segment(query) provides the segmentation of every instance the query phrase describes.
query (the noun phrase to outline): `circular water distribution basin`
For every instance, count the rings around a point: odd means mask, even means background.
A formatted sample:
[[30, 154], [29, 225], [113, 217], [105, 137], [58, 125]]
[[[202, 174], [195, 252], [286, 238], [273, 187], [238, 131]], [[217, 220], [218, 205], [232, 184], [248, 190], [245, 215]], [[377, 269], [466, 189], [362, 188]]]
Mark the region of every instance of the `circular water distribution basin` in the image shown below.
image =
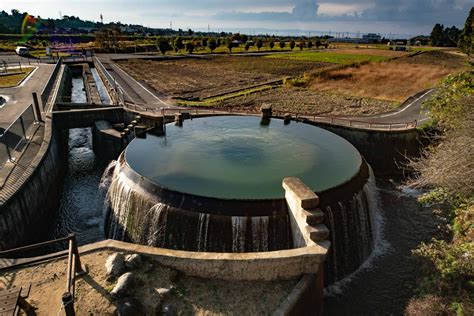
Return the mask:
[[357, 150], [348, 142], [342, 138], [321, 128], [301, 123], [284, 124], [282, 120], [273, 119], [269, 125], [261, 125], [259, 117], [245, 116], [220, 116], [187, 120], [182, 127], [171, 124], [166, 125], [166, 136], [159, 136], [148, 135], [146, 139], [134, 139], [125, 151], [125, 161], [132, 170], [160, 187], [169, 190], [197, 196], [221, 199], [244, 200], [283, 199], [282, 178], [291, 176], [298, 177], [315, 192], [320, 192], [339, 186], [354, 177], [360, 170], [362, 159]]

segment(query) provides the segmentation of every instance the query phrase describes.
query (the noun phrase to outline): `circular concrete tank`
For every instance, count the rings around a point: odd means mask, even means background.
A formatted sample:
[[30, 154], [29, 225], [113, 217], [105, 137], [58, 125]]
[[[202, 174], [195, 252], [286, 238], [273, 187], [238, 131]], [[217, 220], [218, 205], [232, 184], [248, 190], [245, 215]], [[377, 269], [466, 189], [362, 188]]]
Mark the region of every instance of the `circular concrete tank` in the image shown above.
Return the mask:
[[283, 120], [272, 119], [269, 125], [261, 123], [260, 118], [251, 116], [218, 116], [187, 120], [182, 127], [170, 123], [166, 127], [166, 136], [147, 135], [146, 139], [134, 139], [122, 154], [114, 169], [108, 194], [109, 208], [106, 218], [106, 234], [111, 238], [160, 247], [196, 251], [233, 252], [271, 251], [291, 248], [292, 243], [287, 206], [281, 184], [284, 177], [294, 176], [299, 178], [319, 195], [321, 208], [326, 214], [326, 225], [331, 231], [330, 238], [337, 257], [330, 253], [328, 260], [328, 281], [336, 280], [355, 270], [368, 256], [372, 248], [372, 233], [369, 206], [364, 190], [369, 177], [369, 168], [356, 149], [344, 139], [323, 129], [303, 123], [284, 124]]

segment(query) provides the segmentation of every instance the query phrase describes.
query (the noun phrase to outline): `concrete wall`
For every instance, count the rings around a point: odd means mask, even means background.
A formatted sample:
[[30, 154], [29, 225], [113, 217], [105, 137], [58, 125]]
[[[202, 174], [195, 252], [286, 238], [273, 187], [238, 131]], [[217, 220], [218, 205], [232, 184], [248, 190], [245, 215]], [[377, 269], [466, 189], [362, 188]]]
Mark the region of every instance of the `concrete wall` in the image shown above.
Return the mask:
[[117, 107], [109, 107], [105, 108], [99, 108], [87, 109], [64, 111], [59, 111], [53, 112], [53, 115], [56, 127], [59, 129], [64, 129], [79, 128], [92, 127], [95, 121], [99, 121], [102, 120], [107, 121], [112, 124], [120, 123], [124, 123], [124, 112], [123, 108]]
[[14, 193], [0, 208], [0, 250], [3, 250], [37, 242], [46, 238], [47, 233], [45, 229], [55, 211], [60, 180], [63, 169], [60, 160], [60, 141], [54, 132], [51, 120], [51, 115], [46, 118], [44, 141], [37, 155], [30, 164], [30, 169], [24, 173], [24, 178], [16, 189]]
[[403, 165], [407, 162], [406, 157], [419, 157], [423, 139], [419, 131], [415, 129], [402, 131], [390, 131], [368, 130], [340, 126], [336, 126], [324, 123], [312, 122], [307, 121], [306, 123], [323, 128], [342, 137], [354, 145], [371, 166], [376, 175], [400, 175], [404, 173]]
[[279, 306], [272, 316], [287, 316], [314, 315], [316, 316], [323, 315], [324, 298], [323, 294], [324, 288], [324, 272], [322, 267], [318, 274], [310, 274], [304, 275], [287, 297]]

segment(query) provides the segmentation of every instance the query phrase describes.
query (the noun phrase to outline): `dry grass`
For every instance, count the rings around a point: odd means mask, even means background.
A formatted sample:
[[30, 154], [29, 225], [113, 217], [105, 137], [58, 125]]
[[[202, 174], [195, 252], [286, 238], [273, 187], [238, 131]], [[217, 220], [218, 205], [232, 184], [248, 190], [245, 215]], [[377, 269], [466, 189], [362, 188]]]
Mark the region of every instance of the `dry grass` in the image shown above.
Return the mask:
[[21, 73], [17, 73], [21, 70], [8, 70], [14, 74], [8, 75], [10, 74], [2, 75], [0, 77], [0, 88], [12, 87], [16, 86], [26, 77], [27, 77], [34, 68], [32, 67], [23, 67]]
[[355, 48], [343, 48], [334, 50], [334, 52], [340, 53], [343, 54], [352, 54], [356, 55], [358, 54], [362, 55], [377, 56], [389, 57], [391, 58], [400, 57], [408, 55], [408, 53], [406, 52], [390, 50], [386, 49], [366, 48], [362, 46], [359, 46], [361, 47], [357, 49]]
[[384, 100], [401, 102], [405, 100], [410, 96], [422, 90], [430, 88], [438, 84], [440, 80], [450, 74], [462, 72], [466, 67], [466, 60], [465, 56], [442, 51], [433, 51], [410, 57], [406, 56], [389, 62], [373, 63], [328, 72], [321, 76], [316, 76], [309, 85], [310, 88], [319, 91], [327, 91], [360, 97], [373, 98]]
[[380, 63], [372, 63], [358, 67], [354, 67], [330, 72], [324, 77], [319, 77], [314, 80], [310, 86], [314, 90], [345, 94], [362, 97], [376, 98], [377, 99], [402, 102], [412, 95], [420, 91], [434, 86], [444, 77], [451, 73], [450, 69], [434, 66], [385, 62]]
[[386, 112], [394, 109], [399, 103], [371, 99], [348, 96], [337, 94], [313, 91], [308, 89], [285, 86], [281, 88], [265, 91], [260, 93], [243, 96], [222, 102], [217, 106], [224, 107], [230, 107], [244, 111], [253, 112], [257, 112], [262, 104], [267, 103], [272, 104], [274, 111], [293, 112], [320, 115], [357, 115], [366, 116]]
[[466, 96], [457, 101], [463, 103], [467, 110], [459, 114], [458, 120], [459, 128], [449, 130], [443, 135], [438, 137], [436, 147], [426, 149], [422, 159], [412, 161], [410, 166], [419, 172], [420, 176], [412, 182], [413, 185], [421, 187], [429, 187], [438, 186], [446, 189], [453, 194], [460, 194], [463, 196], [472, 196], [474, 193], [474, 164], [472, 160], [474, 156], [474, 141], [472, 132], [474, 129], [474, 96]]

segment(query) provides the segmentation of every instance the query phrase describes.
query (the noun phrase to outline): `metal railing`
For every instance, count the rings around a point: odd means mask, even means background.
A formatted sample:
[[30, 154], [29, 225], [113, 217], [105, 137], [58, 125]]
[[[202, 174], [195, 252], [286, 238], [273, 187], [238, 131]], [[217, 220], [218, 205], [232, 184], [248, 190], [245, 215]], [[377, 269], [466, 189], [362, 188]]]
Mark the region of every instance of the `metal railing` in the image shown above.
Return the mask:
[[[75, 315], [74, 307], [75, 287], [75, 282], [77, 277], [87, 273], [87, 270], [82, 266], [75, 236], [75, 234], [71, 234], [66, 237], [17, 248], [4, 251], [0, 251], [0, 258], [12, 258], [10, 257], [21, 255], [27, 252], [55, 244], [68, 241], [68, 261], [66, 291], [62, 296], [62, 305], [67, 316]], [[61, 254], [54, 256], [48, 256], [48, 255], [27, 260], [4, 267], [0, 267], [0, 272], [5, 271], [9, 271], [36, 263], [44, 262], [60, 256]]]
[[108, 91], [111, 98], [112, 104], [119, 105], [125, 105], [124, 92], [117, 83], [115, 78], [110, 74], [100, 60], [96, 57], [94, 57], [94, 64], [102, 80]]
[[363, 129], [378, 130], [388, 131], [397, 130], [406, 130], [413, 129], [417, 127], [417, 119], [411, 122], [395, 123], [374, 122], [362, 121], [363, 118], [357, 119], [327, 116], [321, 116], [313, 114], [307, 114], [294, 112], [278, 111], [273, 111], [273, 116], [278, 117], [283, 117], [287, 114], [290, 114], [293, 118], [298, 119], [306, 119], [315, 122], [325, 123], [333, 125], [350, 127]]
[[35, 115], [33, 106], [29, 105], [14, 122], [9, 125], [4, 131], [0, 131], [0, 168], [3, 168], [5, 164], [9, 161], [13, 162], [17, 160], [34, 134], [36, 130], [35, 125], [39, 123]]
[[[282, 118], [287, 114], [289, 114], [295, 119], [304, 119], [315, 122], [327, 123], [333, 125], [365, 129], [389, 131], [413, 129], [417, 127], [417, 121], [402, 123], [387, 123], [369, 122], [351, 119], [326, 116], [322, 116], [292, 112], [273, 111], [273, 117]], [[192, 115], [215, 114], [257, 115], [261, 112], [251, 111], [241, 111], [229, 109], [201, 108], [164, 108], [160, 109], [149, 109], [144, 111], [148, 112], [161, 113], [161, 115], [172, 115], [175, 113], [179, 113], [186, 112]], [[134, 109], [133, 105], [128, 105], [129, 108]]]
[[56, 78], [63, 63], [62, 58], [59, 58], [58, 62], [57, 62], [53, 71], [51, 75], [48, 80], [48, 81], [43, 90], [40, 97], [42, 102], [43, 108], [43, 110], [45, 110], [49, 97], [54, 87], [54, 83], [56, 82]]

